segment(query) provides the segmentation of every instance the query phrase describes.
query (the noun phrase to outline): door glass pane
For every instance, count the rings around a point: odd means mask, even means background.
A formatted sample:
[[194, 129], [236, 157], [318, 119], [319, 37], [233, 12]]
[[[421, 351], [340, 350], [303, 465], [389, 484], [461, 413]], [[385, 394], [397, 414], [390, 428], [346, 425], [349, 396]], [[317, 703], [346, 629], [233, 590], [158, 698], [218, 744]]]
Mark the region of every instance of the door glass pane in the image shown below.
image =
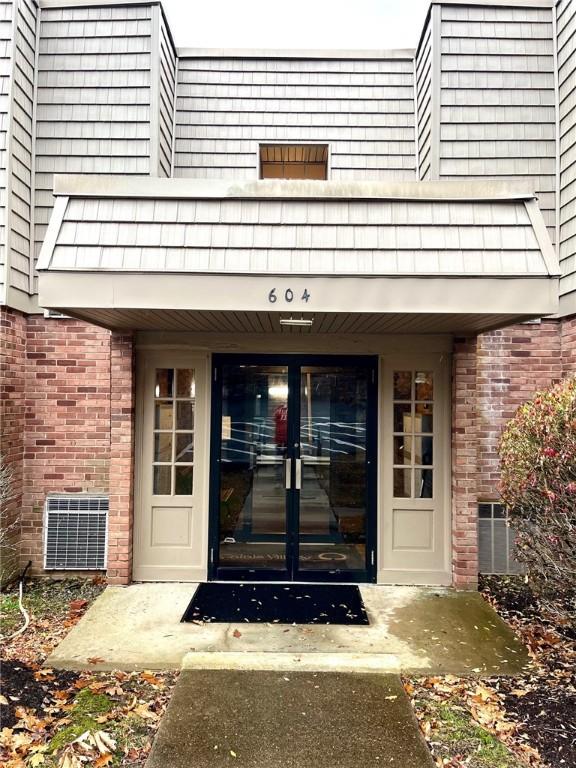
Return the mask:
[[173, 405], [172, 401], [157, 401], [155, 404], [155, 429], [166, 430], [171, 430], [173, 425]]
[[433, 374], [430, 372], [417, 371], [415, 375], [415, 399], [422, 401], [433, 401]]
[[[433, 465], [433, 440], [432, 436], [417, 436], [413, 438], [415, 447], [413, 463], [417, 465]], [[395, 461], [395, 463], [401, 463]]]
[[171, 466], [159, 466], [154, 466], [153, 478], [153, 492], [157, 495], [171, 495]]
[[194, 421], [193, 417], [194, 413], [194, 402], [187, 400], [178, 400], [176, 405], [177, 409], [176, 414], [176, 429], [181, 430], [192, 429], [194, 425]]
[[173, 394], [173, 383], [174, 373], [173, 369], [156, 369], [156, 375], [155, 398], [170, 398]]
[[195, 388], [194, 371], [190, 369], [177, 369], [177, 389], [176, 394], [178, 398], [184, 397], [185, 398], [195, 398]]
[[411, 432], [411, 404], [409, 403], [394, 404], [394, 432], [401, 432], [399, 433]]
[[222, 414], [220, 460], [220, 515], [219, 520], [220, 566], [250, 569], [286, 569], [286, 514], [285, 461], [288, 433], [288, 366], [239, 365], [233, 364], [222, 366]]
[[394, 400], [406, 400], [410, 401], [412, 396], [412, 371], [396, 371], [394, 374]]
[[172, 462], [172, 433], [156, 433], [154, 437], [154, 462]]
[[411, 465], [412, 447], [412, 438], [407, 436], [394, 437], [394, 464], [404, 464]]
[[415, 485], [414, 492], [415, 498], [433, 498], [433, 471], [430, 469], [415, 469]]
[[415, 407], [415, 426], [414, 431], [417, 432], [429, 433], [433, 432], [433, 407], [432, 403], [417, 403]]
[[394, 497], [399, 498], [407, 498], [411, 497], [411, 469], [401, 469], [395, 468], [393, 471]]
[[175, 481], [176, 495], [188, 495], [192, 494], [193, 474], [193, 466], [175, 466]]
[[305, 366], [301, 368], [301, 412], [300, 416], [301, 436], [302, 480], [300, 494], [299, 537], [299, 568], [305, 570], [364, 570], [366, 566], [367, 474], [366, 457], [367, 446], [366, 427], [369, 370], [363, 368], [345, 367]]
[[189, 463], [193, 462], [194, 454], [194, 446], [193, 442], [194, 438], [194, 433], [178, 433], [176, 436], [176, 442], [175, 463]]

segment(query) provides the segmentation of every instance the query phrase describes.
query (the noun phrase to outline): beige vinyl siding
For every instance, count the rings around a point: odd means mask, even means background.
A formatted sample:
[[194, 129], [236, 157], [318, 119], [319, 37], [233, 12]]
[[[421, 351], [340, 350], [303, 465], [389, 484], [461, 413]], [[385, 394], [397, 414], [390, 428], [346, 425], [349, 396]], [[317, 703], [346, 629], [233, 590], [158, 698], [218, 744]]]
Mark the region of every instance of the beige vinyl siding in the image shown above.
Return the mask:
[[11, 141], [10, 260], [10, 269], [9, 282], [11, 288], [22, 293], [27, 297], [30, 292], [30, 279], [32, 251], [31, 218], [32, 193], [33, 107], [36, 37], [36, 5], [30, 0], [19, 0], [15, 32], [16, 36], [14, 50]]
[[557, 7], [559, 88], [560, 148], [560, 264], [563, 274], [560, 284], [561, 302], [560, 306], [561, 314], [570, 314], [576, 312], [576, 81], [576, 3], [570, 0], [561, 0]]
[[7, 262], [6, 229], [7, 181], [7, 144], [9, 113], [10, 83], [11, 77], [11, 62], [12, 48], [11, 44], [12, 32], [12, 2], [0, 2], [0, 303], [5, 302], [6, 280], [5, 271]]
[[158, 176], [171, 177], [172, 163], [173, 134], [176, 81], [176, 55], [164, 17], [161, 12], [159, 36], [160, 52], [159, 75], [160, 79], [159, 102], [159, 163]]
[[457, 6], [445, 5], [441, 7], [441, 26], [440, 179], [463, 179], [496, 178], [524, 182], [524, 186], [537, 194], [551, 238], [555, 240], [555, 97], [552, 10], [547, 8]]
[[431, 176], [431, 156], [432, 144], [431, 140], [432, 124], [432, 23], [430, 17], [423, 33], [422, 43], [419, 48], [416, 59], [417, 106], [418, 110], [418, 140], [419, 180], [428, 180]]
[[41, 246], [53, 203], [52, 188], [54, 173], [110, 174], [129, 175], [150, 174], [151, 22], [152, 10], [150, 6], [114, 6], [88, 8], [42, 9], [38, 85], [36, 161], [36, 250]]
[[255, 179], [258, 172], [258, 146], [260, 142], [329, 143], [331, 155], [329, 178], [336, 180], [415, 180], [414, 72], [412, 59], [369, 60], [339, 59], [195, 58], [189, 57], [178, 60], [177, 115], [174, 176], [195, 178]]

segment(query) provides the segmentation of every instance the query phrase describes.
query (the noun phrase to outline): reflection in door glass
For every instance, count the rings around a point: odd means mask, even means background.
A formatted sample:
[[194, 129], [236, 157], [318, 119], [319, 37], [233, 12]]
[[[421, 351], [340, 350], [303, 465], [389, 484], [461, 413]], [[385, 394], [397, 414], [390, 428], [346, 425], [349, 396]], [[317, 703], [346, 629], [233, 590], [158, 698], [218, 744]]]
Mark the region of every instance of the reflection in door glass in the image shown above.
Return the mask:
[[302, 485], [300, 495], [300, 522], [299, 569], [304, 570], [364, 570], [366, 566], [367, 472], [366, 459], [367, 441], [366, 426], [368, 391], [368, 369], [349, 367], [303, 366], [301, 374], [301, 433]]
[[224, 365], [222, 369], [222, 412], [220, 462], [220, 516], [219, 521], [220, 563], [223, 567], [278, 569], [286, 569], [286, 511], [285, 460], [288, 432], [288, 370], [286, 366], [254, 366]]

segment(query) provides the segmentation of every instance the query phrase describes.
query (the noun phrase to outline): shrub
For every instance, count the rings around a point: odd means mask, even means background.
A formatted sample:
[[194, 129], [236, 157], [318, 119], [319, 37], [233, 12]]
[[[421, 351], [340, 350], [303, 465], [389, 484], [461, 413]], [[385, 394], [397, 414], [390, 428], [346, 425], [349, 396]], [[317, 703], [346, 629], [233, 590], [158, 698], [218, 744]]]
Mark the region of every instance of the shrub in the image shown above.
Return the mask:
[[501, 470], [501, 494], [517, 536], [517, 558], [526, 565], [530, 584], [544, 607], [554, 613], [557, 619], [572, 623], [576, 622], [576, 377], [572, 377], [545, 391], [538, 393], [532, 400], [520, 407], [503, 432], [500, 445]]

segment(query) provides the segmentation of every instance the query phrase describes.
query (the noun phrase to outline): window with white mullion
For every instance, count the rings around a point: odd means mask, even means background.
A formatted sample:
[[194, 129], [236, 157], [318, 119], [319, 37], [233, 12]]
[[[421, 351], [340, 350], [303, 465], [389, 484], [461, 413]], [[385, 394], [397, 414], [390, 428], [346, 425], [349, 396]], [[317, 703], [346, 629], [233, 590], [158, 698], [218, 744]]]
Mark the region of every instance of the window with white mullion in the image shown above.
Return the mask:
[[414, 370], [393, 371], [393, 495], [397, 498], [431, 498], [433, 494], [433, 480], [434, 464], [433, 383], [432, 373]]

